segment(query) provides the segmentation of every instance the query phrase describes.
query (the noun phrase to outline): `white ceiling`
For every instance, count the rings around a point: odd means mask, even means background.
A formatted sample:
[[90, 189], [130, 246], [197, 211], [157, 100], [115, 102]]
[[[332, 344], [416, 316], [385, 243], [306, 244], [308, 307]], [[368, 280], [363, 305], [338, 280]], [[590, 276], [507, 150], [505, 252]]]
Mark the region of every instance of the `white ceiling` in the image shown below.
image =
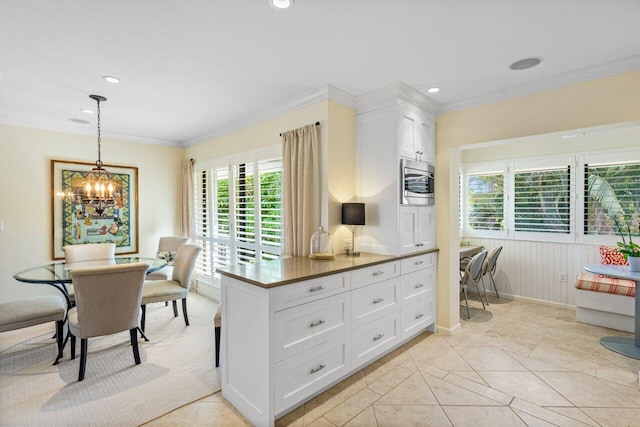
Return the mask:
[[[425, 93], [430, 86], [442, 87], [440, 92], [429, 96], [445, 111], [640, 68], [640, 0], [296, 0], [295, 6], [282, 12], [271, 8], [266, 0], [119, 0], [103, 1], [71, 0], [3, 0], [0, 10], [0, 122], [95, 134], [95, 116], [80, 112], [82, 108], [96, 109], [88, 94], [101, 94], [109, 99], [102, 106], [103, 135], [185, 145], [331, 84], [355, 97], [402, 81]], [[529, 56], [543, 56], [542, 64], [530, 70], [511, 71], [508, 64]], [[103, 81], [104, 74], [120, 77], [118, 86]], [[92, 123], [80, 126], [69, 119], [87, 119]]]

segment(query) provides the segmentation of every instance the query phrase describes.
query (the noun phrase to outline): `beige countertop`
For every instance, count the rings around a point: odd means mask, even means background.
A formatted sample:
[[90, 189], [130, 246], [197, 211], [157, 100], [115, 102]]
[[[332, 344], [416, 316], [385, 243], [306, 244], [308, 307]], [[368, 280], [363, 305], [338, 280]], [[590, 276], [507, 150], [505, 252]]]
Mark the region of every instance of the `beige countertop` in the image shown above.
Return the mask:
[[222, 275], [240, 280], [264, 288], [270, 288], [328, 275], [347, 271], [359, 268], [429, 253], [438, 252], [437, 248], [401, 256], [397, 256], [362, 253], [357, 257], [347, 256], [343, 254], [335, 256], [335, 260], [314, 260], [307, 257], [294, 257], [270, 261], [264, 261], [253, 264], [232, 266], [216, 270]]

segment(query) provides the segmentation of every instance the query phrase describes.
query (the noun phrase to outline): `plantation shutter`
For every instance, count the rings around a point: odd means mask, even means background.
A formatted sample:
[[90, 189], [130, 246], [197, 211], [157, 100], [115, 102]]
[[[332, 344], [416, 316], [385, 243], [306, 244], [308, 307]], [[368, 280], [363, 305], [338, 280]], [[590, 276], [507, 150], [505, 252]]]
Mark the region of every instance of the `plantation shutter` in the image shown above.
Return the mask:
[[277, 259], [281, 253], [282, 241], [282, 158], [277, 159], [263, 160], [259, 161], [259, 187], [258, 192], [260, 196], [260, 216], [259, 229], [260, 243], [263, 248], [261, 255], [262, 259]]
[[499, 231], [504, 229], [504, 175], [502, 171], [497, 173], [467, 174], [467, 189], [468, 227], [472, 230], [495, 230]]

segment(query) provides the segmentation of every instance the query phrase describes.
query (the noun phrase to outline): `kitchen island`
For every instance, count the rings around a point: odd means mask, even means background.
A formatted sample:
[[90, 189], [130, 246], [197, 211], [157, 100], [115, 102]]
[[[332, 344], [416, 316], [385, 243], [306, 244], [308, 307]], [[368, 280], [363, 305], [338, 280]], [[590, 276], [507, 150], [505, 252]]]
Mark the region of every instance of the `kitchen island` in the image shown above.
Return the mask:
[[256, 426], [273, 426], [275, 419], [373, 362], [425, 330], [435, 332], [436, 306], [436, 250], [428, 250], [401, 257], [363, 253], [360, 257], [337, 255], [334, 260], [312, 260], [306, 257], [295, 257], [218, 269], [222, 277], [222, 395]]

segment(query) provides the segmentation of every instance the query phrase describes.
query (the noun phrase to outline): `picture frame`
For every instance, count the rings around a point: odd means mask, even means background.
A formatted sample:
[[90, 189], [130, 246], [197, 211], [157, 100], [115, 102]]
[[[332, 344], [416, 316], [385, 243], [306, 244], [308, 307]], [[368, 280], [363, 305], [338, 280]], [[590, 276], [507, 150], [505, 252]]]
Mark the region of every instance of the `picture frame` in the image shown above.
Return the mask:
[[104, 168], [112, 174], [123, 185], [114, 198], [114, 202], [97, 209], [94, 202], [85, 199], [81, 191], [69, 192], [76, 182], [83, 179], [85, 173], [90, 171], [95, 167], [94, 163], [51, 159], [51, 197], [52, 259], [57, 260], [65, 257], [62, 247], [68, 245], [90, 243], [103, 243], [112, 242], [116, 244], [116, 255], [138, 253], [139, 231], [138, 176], [138, 167], [105, 164]]

